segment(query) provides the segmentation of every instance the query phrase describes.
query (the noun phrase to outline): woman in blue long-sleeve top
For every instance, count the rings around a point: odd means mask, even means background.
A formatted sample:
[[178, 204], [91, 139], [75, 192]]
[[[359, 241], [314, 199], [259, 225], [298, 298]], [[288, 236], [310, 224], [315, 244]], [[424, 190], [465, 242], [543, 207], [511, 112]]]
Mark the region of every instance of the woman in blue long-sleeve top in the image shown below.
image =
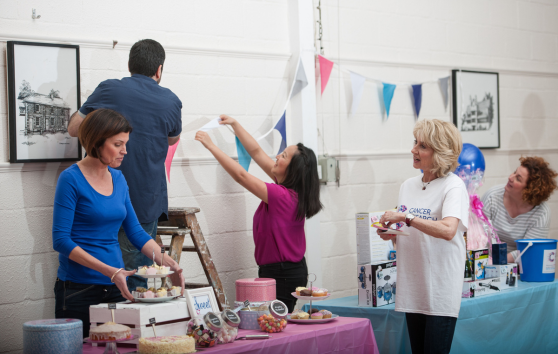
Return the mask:
[[[114, 168], [119, 167], [126, 153], [126, 145], [132, 128], [125, 118], [117, 112], [109, 109], [98, 109], [89, 114], [80, 126], [79, 137], [81, 143], [87, 152], [87, 156], [61, 173], [56, 189], [53, 216], [53, 248], [60, 253], [58, 273], [55, 285], [55, 318], [77, 318], [82, 320], [84, 338], [89, 332], [89, 306], [101, 303], [134, 300], [126, 285], [126, 277], [134, 274], [137, 270], [125, 271], [118, 239], [119, 227], [123, 226], [131, 242], [144, 254], [151, 258], [154, 250], [156, 263], [161, 264], [161, 249], [153, 239], [142, 228], [131, 205], [127, 183], [122, 173]], [[169, 257], [165, 257], [164, 263], [175, 272], [171, 277], [173, 284], [184, 286], [184, 279], [179, 265]]]

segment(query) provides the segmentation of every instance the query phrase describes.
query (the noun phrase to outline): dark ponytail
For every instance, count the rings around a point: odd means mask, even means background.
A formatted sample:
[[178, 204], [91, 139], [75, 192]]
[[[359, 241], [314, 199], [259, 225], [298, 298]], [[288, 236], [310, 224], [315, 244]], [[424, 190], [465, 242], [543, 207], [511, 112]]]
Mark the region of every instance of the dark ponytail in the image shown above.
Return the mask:
[[316, 156], [312, 150], [299, 143], [297, 145], [298, 149], [298, 153], [293, 155], [290, 163], [287, 167], [285, 180], [280, 184], [286, 188], [294, 190], [298, 196], [298, 201], [297, 220], [302, 220], [305, 218], [310, 218], [318, 213], [323, 207], [319, 199], [320, 189]]

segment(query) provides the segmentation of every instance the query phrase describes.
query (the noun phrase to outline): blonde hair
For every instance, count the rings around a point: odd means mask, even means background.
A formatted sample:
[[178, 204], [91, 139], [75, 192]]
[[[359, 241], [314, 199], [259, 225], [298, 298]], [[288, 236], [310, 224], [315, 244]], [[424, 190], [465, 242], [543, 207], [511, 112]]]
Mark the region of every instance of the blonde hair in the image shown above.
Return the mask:
[[437, 119], [424, 119], [416, 123], [413, 131], [413, 135], [422, 142], [434, 150], [433, 159], [433, 167], [430, 171], [438, 177], [444, 177], [450, 172], [455, 170], [459, 166], [458, 159], [462, 150], [462, 139], [460, 134], [454, 124]]

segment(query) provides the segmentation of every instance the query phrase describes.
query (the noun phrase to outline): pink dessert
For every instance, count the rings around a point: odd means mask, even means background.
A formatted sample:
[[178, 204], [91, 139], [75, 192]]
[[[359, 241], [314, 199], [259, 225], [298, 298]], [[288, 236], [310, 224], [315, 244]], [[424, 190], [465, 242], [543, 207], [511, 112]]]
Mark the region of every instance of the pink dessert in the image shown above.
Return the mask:
[[143, 294], [143, 298], [155, 298], [155, 294], [151, 291], [149, 290], [144, 293]]
[[148, 267], [146, 271], [146, 274], [149, 275], [153, 275], [157, 274], [157, 269], [154, 267]]

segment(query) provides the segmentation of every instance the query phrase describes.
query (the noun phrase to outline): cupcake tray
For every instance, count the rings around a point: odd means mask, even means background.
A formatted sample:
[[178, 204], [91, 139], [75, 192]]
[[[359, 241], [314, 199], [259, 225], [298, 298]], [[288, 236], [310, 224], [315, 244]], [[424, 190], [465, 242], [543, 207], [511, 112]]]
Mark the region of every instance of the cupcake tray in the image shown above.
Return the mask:
[[338, 318], [340, 316], [338, 315], [333, 314], [331, 318], [323, 319], [312, 319], [310, 318], [305, 320], [301, 319], [291, 319], [289, 314], [286, 318], [289, 323], [306, 324], [321, 324], [329, 322]]
[[170, 301], [180, 297], [180, 295], [176, 295], [178, 296], [171, 296], [156, 298], [135, 298], [134, 296], [134, 300], [137, 302], [152, 303], [160, 303]]

